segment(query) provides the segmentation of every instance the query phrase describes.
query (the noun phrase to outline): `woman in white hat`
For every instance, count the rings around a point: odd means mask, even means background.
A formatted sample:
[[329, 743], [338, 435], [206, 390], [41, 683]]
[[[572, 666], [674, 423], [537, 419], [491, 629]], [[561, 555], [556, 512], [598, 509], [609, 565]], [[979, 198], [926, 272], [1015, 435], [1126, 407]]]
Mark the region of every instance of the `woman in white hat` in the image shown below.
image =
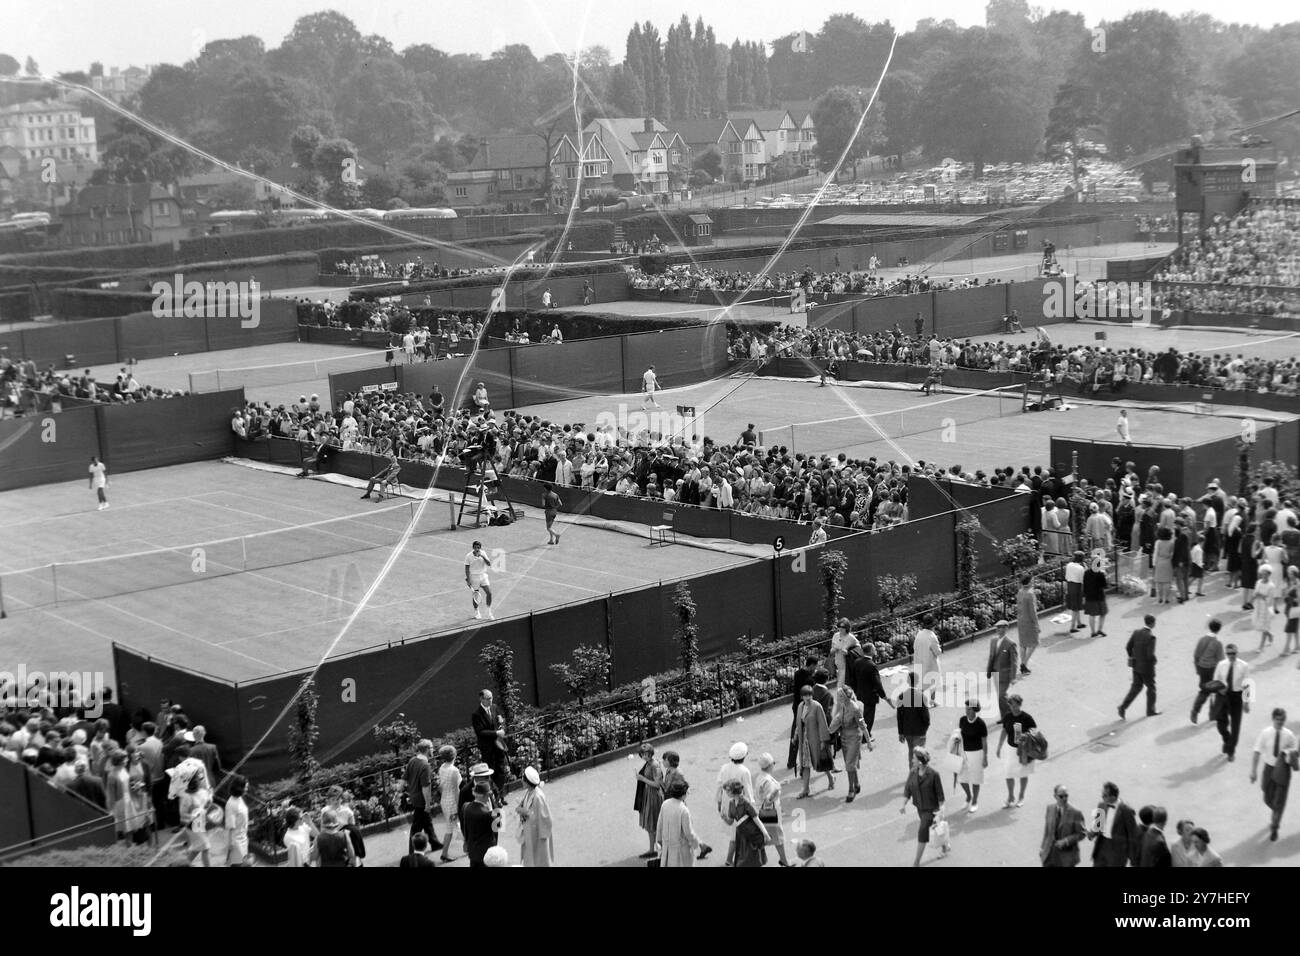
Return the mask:
[[[181, 825], [187, 828], [187, 850], [191, 865], [200, 865], [207, 867], [211, 865], [207, 829], [207, 812], [212, 803], [211, 793], [207, 786], [205, 769], [201, 761], [187, 757], [175, 767], [166, 771], [170, 778], [168, 798], [179, 800], [179, 814]], [[195, 862], [201, 858], [201, 865]]]
[[547, 800], [543, 791], [539, 773], [534, 767], [525, 767], [523, 775], [525, 790], [516, 812], [520, 821], [518, 836], [520, 844], [520, 861], [524, 867], [550, 867], [553, 861], [552, 820]]

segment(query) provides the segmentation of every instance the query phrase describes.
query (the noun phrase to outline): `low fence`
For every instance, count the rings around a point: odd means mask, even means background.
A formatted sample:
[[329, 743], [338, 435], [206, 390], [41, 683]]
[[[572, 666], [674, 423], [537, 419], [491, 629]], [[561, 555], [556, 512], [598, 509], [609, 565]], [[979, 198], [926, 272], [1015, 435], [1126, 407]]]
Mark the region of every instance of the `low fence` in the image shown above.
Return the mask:
[[[671, 580], [456, 631], [415, 636], [325, 662], [315, 676], [319, 687], [335, 687], [347, 679], [360, 689], [356, 704], [342, 705], [334, 694], [322, 694], [318, 716], [321, 733], [318, 753], [327, 761], [357, 756], [371, 748], [370, 729], [400, 711], [430, 733], [465, 725], [473, 704], [434, 689], [473, 687], [483, 681], [478, 655], [488, 643], [503, 642], [512, 648], [525, 702], [538, 706], [564, 699], [567, 693], [548, 665], [565, 661], [579, 644], [601, 644], [612, 654], [614, 685], [672, 668], [680, 651], [671, 633], [677, 618]], [[799, 550], [685, 580], [700, 599], [697, 622], [702, 656], [712, 658], [737, 650], [741, 639], [778, 639], [820, 627], [823, 589], [815, 564], [821, 549]], [[165, 689], [183, 684], [186, 707], [209, 724], [208, 713], [220, 713], [222, 734], [213, 734], [228, 759], [238, 759], [266, 732], [268, 742], [250, 758], [249, 773], [272, 777], [286, 768], [286, 722], [274, 720], [301, 684], [302, 674], [279, 675], [240, 684], [204, 677], [115, 646], [115, 666], [122, 699], [127, 708], [158, 699]], [[840, 533], [831, 544], [849, 560], [843, 613], [856, 619], [883, 609], [874, 582], [879, 574], [915, 574], [918, 593], [943, 594], [956, 589], [955, 534], [961, 511], [950, 510], [876, 532]], [[806, 541], [807, 526], [709, 509], [560, 488], [566, 512], [644, 523], [672, 523], [681, 533], [767, 543], [780, 533], [793, 548]], [[977, 559], [980, 570], [997, 569], [994, 539], [1029, 529], [1027, 495], [977, 502], [966, 512], [988, 522], [990, 533], [976, 536]], [[303, 448], [294, 441], [239, 442], [238, 454], [288, 465], [299, 465]], [[361, 453], [339, 452], [329, 467], [355, 477], [369, 477], [380, 463]], [[545, 486], [541, 483], [503, 478], [503, 486], [516, 502], [537, 507]], [[422, 488], [433, 478], [429, 464], [404, 462], [402, 482]], [[450, 490], [463, 488], [464, 471], [444, 467], [435, 485]], [[983, 494], [977, 488], [946, 488], [953, 497]]]
[[[369, 385], [396, 384], [399, 391], [428, 394], [435, 383], [453, 404], [467, 400], [477, 382], [483, 380], [494, 408], [514, 408], [568, 399], [577, 394], [623, 394], [639, 392], [643, 372], [652, 364], [663, 388], [692, 384], [723, 374], [727, 367], [725, 327], [713, 324], [579, 340], [544, 348], [521, 346], [479, 350], [471, 357], [455, 357], [434, 362], [387, 366], [330, 375], [330, 396], [357, 391]], [[465, 385], [458, 394], [456, 390], [463, 377]]]
[[0, 331], [0, 345], [13, 360], [26, 356], [42, 366], [53, 362], [59, 369], [161, 357], [296, 341], [298, 336], [296, 304], [287, 300], [268, 298], [259, 300], [258, 325], [246, 328], [240, 317], [161, 317], [148, 312], [138, 312], [114, 317], [53, 324], [13, 331]]
[[25, 764], [0, 758], [0, 851], [0, 864], [9, 858], [43, 850], [112, 845], [116, 840], [114, 820], [101, 808], [71, 792], [54, 786], [50, 780]]
[[235, 437], [230, 427], [232, 410], [244, 403], [243, 388], [235, 390], [118, 405], [99, 404], [69, 408], [58, 414], [0, 420], [0, 491], [53, 482], [87, 479], [90, 457], [98, 456], [112, 474], [223, 457], [233, 452]]

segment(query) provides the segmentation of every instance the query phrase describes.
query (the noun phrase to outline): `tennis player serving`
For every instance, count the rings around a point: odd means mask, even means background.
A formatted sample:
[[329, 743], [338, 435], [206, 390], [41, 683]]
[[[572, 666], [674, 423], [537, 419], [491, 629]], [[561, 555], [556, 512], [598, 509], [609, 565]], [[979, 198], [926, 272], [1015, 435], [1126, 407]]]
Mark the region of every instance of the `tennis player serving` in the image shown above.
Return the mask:
[[486, 596], [487, 619], [495, 619], [491, 609], [492, 597], [489, 576], [490, 560], [487, 554], [483, 552], [481, 542], [474, 540], [471, 551], [465, 557], [465, 565], [466, 585], [471, 589], [475, 620], [483, 617], [480, 608], [480, 592]]

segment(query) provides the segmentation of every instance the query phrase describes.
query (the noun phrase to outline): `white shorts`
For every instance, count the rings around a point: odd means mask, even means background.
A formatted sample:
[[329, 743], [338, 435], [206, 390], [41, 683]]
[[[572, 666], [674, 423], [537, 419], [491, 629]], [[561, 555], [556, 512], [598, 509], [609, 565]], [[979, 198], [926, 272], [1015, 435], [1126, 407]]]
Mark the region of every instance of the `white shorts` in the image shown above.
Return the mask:
[[487, 574], [471, 575], [470, 580], [470, 587], [475, 590], [485, 587], [490, 587], [490, 581]]

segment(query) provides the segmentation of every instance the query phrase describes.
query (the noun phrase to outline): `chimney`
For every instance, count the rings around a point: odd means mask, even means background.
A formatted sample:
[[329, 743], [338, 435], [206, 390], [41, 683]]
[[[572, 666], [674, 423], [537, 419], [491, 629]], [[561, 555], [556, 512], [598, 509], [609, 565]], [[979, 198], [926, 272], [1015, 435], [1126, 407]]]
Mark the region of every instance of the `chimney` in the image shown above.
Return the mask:
[[651, 133], [655, 132], [654, 125], [654, 120], [648, 116], [644, 120], [644, 133]]
[[479, 139], [479, 145], [483, 158], [483, 164], [486, 166], [490, 164], [490, 144], [488, 139], [484, 137]]

